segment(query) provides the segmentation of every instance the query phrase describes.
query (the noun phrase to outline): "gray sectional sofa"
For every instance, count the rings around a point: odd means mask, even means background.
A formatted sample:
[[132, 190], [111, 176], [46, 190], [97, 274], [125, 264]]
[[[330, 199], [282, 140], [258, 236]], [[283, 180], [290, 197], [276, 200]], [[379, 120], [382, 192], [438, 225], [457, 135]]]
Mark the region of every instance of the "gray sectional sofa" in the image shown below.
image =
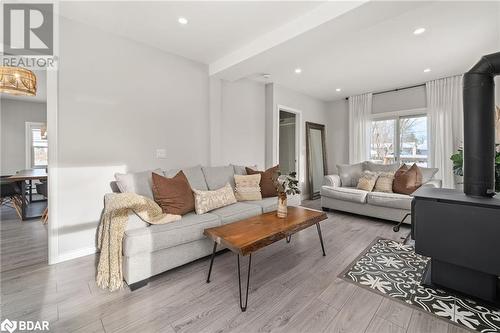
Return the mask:
[[[321, 196], [321, 204], [324, 210], [337, 210], [399, 222], [406, 216], [404, 223], [410, 223], [411, 219], [407, 215], [411, 210], [412, 196], [398, 193], [368, 192], [363, 190], [356, 189], [356, 185], [363, 171], [368, 170], [374, 172], [394, 172], [399, 168], [399, 164], [382, 165], [367, 161], [361, 163], [349, 165], [337, 165], [339, 173], [325, 176], [322, 188], [320, 192]], [[433, 178], [439, 169], [433, 168], [421, 168], [423, 179], [423, 186], [441, 188], [441, 180]]]
[[[130, 214], [123, 242], [123, 273], [125, 281], [134, 289], [145, 284], [150, 277], [206, 256], [212, 253], [213, 243], [203, 235], [204, 229], [235, 222], [250, 217], [276, 210], [277, 206], [277, 197], [272, 197], [257, 201], [239, 202], [199, 215], [192, 212], [185, 215], [180, 220], [162, 225], [150, 225], [143, 221], [134, 213]], [[203, 190], [213, 190], [223, 187], [228, 181], [234, 188], [234, 174], [246, 174], [245, 167], [229, 165], [217, 167], [206, 167], [198, 166], [182, 169], [186, 176], [192, 188]], [[180, 170], [162, 170], [158, 169], [144, 172], [116, 175], [116, 184], [121, 192], [133, 192], [152, 198], [151, 171], [170, 177], [176, 174]], [[289, 205], [300, 205], [300, 196], [295, 196], [288, 199]]]

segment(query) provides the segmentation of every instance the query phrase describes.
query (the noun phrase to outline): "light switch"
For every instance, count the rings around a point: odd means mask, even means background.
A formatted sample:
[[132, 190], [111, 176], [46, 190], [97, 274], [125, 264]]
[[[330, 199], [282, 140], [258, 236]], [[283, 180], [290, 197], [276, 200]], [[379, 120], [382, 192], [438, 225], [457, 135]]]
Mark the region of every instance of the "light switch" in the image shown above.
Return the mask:
[[158, 148], [160, 149], [156, 149], [156, 158], [161, 159], [165, 159], [167, 157], [166, 154], [166, 149], [162, 149]]

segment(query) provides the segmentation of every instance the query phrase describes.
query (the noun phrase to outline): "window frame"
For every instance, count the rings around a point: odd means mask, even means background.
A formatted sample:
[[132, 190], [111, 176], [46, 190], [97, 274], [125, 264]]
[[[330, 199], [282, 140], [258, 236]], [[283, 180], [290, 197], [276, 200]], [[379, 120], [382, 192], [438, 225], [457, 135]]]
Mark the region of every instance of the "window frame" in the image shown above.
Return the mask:
[[[416, 109], [412, 109], [390, 112], [384, 112], [380, 113], [372, 114], [370, 118], [370, 134], [372, 127], [372, 122], [374, 121], [395, 120], [394, 143], [394, 160], [396, 163], [400, 163], [401, 142], [400, 131], [400, 120], [406, 118], [427, 117], [427, 141], [429, 142], [430, 138], [429, 123], [429, 118], [427, 108], [420, 108]], [[430, 147], [428, 147], [428, 151], [427, 162], [429, 166], [430, 151]], [[371, 160], [371, 155], [369, 155], [367, 160]], [[371, 146], [371, 133], [369, 145]]]
[[26, 122], [25, 125], [25, 165], [26, 169], [44, 169], [48, 167], [48, 159], [47, 161], [47, 165], [35, 166], [33, 161], [34, 155], [34, 150], [32, 132], [33, 129], [41, 128], [46, 127], [46, 123], [42, 122]]

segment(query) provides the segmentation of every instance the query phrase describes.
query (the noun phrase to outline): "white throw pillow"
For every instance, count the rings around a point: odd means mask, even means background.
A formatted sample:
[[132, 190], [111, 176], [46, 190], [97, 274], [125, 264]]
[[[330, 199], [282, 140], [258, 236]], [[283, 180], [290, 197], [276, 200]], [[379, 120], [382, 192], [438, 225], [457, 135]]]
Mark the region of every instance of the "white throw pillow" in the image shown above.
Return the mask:
[[139, 172], [128, 173], [126, 174], [116, 173], [115, 176], [116, 183], [121, 193], [134, 193], [153, 199], [152, 184], [152, 172], [156, 173], [160, 175], [164, 175], [161, 169], [156, 169], [154, 170], [150, 170]]
[[194, 196], [195, 202], [195, 210], [196, 214], [202, 214], [218, 208], [220, 208], [237, 202], [232, 188], [230, 184], [227, 182], [225, 186], [219, 189], [211, 191], [204, 191], [193, 189]]
[[235, 185], [236, 183], [235, 190], [235, 196], [238, 201], [247, 201], [262, 200], [261, 190], [260, 186], [261, 174], [256, 174], [252, 175], [234, 175]]

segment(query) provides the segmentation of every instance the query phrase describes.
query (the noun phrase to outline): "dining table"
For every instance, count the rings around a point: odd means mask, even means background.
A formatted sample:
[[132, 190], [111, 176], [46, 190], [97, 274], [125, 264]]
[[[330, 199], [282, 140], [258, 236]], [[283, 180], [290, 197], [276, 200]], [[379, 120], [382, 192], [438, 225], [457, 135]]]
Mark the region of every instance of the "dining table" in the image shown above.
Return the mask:
[[[21, 170], [17, 172], [13, 175], [7, 178], [20, 184], [22, 200], [21, 207], [21, 220], [25, 221], [24, 220], [36, 218], [40, 218], [43, 214], [35, 215], [28, 215], [28, 203], [40, 201], [46, 201], [46, 199], [40, 200], [33, 200], [33, 181], [43, 181], [48, 179], [47, 169], [43, 168], [34, 168], [32, 169], [27, 169]], [[29, 187], [29, 193], [27, 193], [28, 185]]]

